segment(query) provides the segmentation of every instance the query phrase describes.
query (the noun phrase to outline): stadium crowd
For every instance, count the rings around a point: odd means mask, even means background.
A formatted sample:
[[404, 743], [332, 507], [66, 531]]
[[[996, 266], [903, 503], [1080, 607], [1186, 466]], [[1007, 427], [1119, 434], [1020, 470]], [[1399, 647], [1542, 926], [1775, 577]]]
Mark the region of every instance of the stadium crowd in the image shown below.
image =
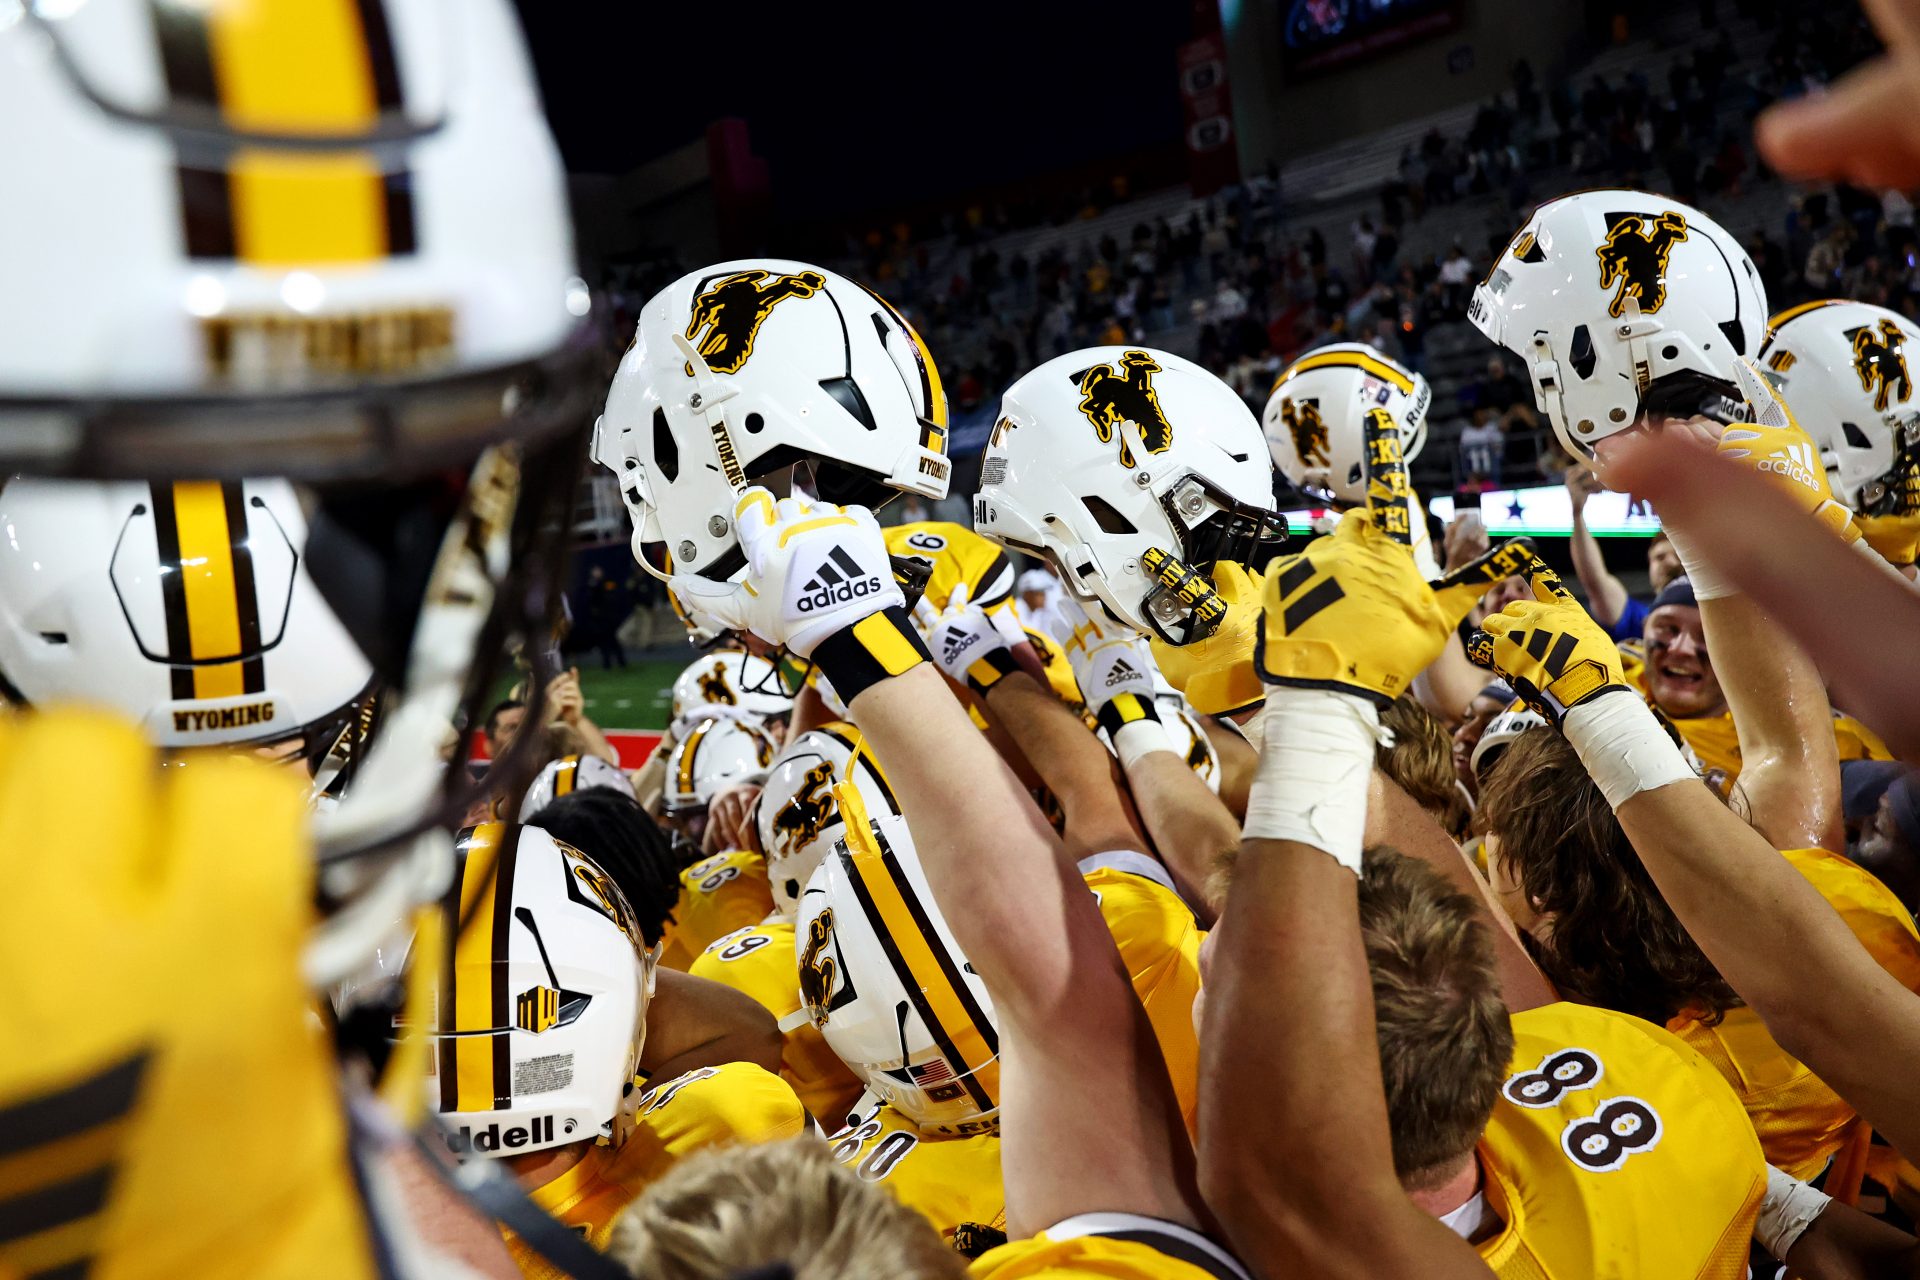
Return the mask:
[[[1643, 184], [1519, 201], [1484, 261], [1457, 245], [1424, 276], [1383, 246], [1396, 222], [1356, 223], [1350, 264], [1281, 232], [1272, 188], [1070, 263], [975, 266], [923, 332], [873, 279], [774, 256], [700, 265], [614, 306], [631, 332], [613, 370], [571, 255], [564, 181], [507, 5], [473, 0], [468, 27], [435, 27], [431, 4], [356, 7], [350, 63], [389, 107], [410, 45], [366, 15], [392, 10], [487, 74], [448, 78], [437, 124], [416, 138], [371, 107], [338, 137], [420, 163], [404, 188], [316, 150], [312, 104], [245, 96], [318, 47], [310, 12], [188, 5], [160, 33], [170, 93], [228, 97], [142, 115], [116, 69], [151, 26], [56, 28], [66, 57], [43, 57], [44, 13], [0, 29], [0, 67], [45, 134], [0, 136], [20, 189], [0, 244], [0, 695], [0, 1276], [1130, 1279], [1919, 1277], [1920, 701], [1909, 658], [1920, 627], [1920, 329], [1872, 246], [1896, 244], [1898, 205], [1841, 184], [1793, 215], [1839, 269], [1772, 276], [1710, 212]], [[1405, 319], [1351, 297], [1404, 282], [1478, 337], [1477, 425], [1551, 434], [1574, 493], [1631, 492], [1660, 515], [1641, 600], [1576, 536], [1577, 597], [1531, 542], [1428, 521], [1412, 478], [1436, 405]], [[615, 477], [637, 572], [666, 595], [691, 647], [659, 750], [626, 770], [560, 662], [568, 520], [583, 465]], [[1758, 121], [1758, 146], [1781, 174], [1852, 185], [1920, 187], [1920, 79], [1920, 2], [1873, 7], [1891, 52]], [[1141, 332], [1168, 277], [1208, 294], [1200, 358], [1156, 347]], [[932, 518], [952, 489], [954, 406], [994, 405], [967, 519]], [[59, 194], [84, 176], [157, 233], [104, 242]], [[996, 363], [945, 383], [933, 332], [979, 326]], [[600, 651], [628, 588], [590, 572], [577, 637]], [[1028, 333], [953, 309], [974, 288], [1032, 292]], [[1567, 109], [1632, 151], [1642, 117], [1620, 91]], [[1428, 203], [1472, 194], [1474, 164], [1435, 185], [1443, 144], [1416, 184]], [[1285, 492], [1332, 512], [1327, 529], [1289, 531]], [[1764, 75], [1828, 73], [1789, 44]], [[414, 223], [419, 209], [491, 208], [489, 220]], [[1489, 111], [1472, 152], [1515, 144]]]

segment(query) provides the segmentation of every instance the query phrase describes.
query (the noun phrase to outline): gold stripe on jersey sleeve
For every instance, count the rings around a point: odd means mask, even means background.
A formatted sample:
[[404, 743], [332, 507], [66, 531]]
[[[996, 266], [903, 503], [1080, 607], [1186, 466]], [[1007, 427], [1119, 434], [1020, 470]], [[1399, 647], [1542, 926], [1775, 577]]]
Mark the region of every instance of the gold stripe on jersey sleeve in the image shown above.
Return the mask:
[[[365, 132], [376, 125], [379, 109], [365, 25], [353, 0], [227, 0], [208, 11], [208, 34], [224, 120], [238, 130], [348, 136]], [[365, 152], [298, 154], [242, 148], [234, 155], [229, 171], [236, 248], [240, 258], [262, 265], [297, 266], [369, 261], [389, 252], [386, 201], [381, 172]]]
[[1414, 386], [1410, 377], [1377, 358], [1356, 352], [1329, 352], [1308, 355], [1295, 363], [1288, 371], [1287, 377], [1319, 368], [1357, 368], [1392, 385], [1404, 393], [1411, 394]]
[[[239, 654], [242, 648], [240, 613], [232, 543], [223, 488], [218, 481], [175, 482], [172, 491], [180, 554], [180, 572], [187, 616], [191, 656], [195, 661]], [[203, 699], [237, 696], [246, 691], [242, 663], [237, 661], [193, 668], [194, 698]]]

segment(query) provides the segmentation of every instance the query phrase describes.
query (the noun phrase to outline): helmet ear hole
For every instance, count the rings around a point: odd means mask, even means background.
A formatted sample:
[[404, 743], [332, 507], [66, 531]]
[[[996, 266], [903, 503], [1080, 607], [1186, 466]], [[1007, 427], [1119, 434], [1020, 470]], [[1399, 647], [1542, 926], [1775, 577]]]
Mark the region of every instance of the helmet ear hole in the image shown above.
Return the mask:
[[655, 407], [652, 419], [653, 439], [653, 450], [656, 467], [665, 481], [670, 484], [676, 480], [679, 470], [679, 460], [678, 447], [663, 407]]
[[1124, 515], [1098, 495], [1083, 495], [1080, 500], [1102, 531], [1114, 535], [1124, 535], [1136, 533], [1137, 529]]
[[1736, 320], [1719, 322], [1718, 327], [1727, 338], [1736, 355], [1744, 356], [1747, 349], [1744, 328], [1740, 322]]
[[1573, 331], [1569, 362], [1579, 377], [1584, 380], [1591, 377], [1597, 363], [1597, 356], [1592, 342], [1589, 327], [1583, 324]]
[[1852, 448], [1865, 449], [1871, 448], [1871, 443], [1859, 426], [1852, 422], [1844, 421], [1840, 425], [1848, 443]]
[[878, 424], [858, 384], [850, 376], [820, 380], [820, 387], [869, 432], [878, 431]]

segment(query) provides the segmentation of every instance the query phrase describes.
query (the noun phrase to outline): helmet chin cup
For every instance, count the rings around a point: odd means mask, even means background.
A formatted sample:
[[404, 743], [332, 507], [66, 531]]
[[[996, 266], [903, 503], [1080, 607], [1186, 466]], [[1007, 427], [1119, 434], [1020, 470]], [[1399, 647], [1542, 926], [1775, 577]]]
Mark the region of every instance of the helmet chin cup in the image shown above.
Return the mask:
[[1227, 615], [1227, 607], [1210, 582], [1185, 563], [1156, 546], [1142, 555], [1140, 569], [1153, 583], [1141, 600], [1141, 616], [1159, 637], [1169, 645], [1182, 646], [1207, 638], [1216, 632]]

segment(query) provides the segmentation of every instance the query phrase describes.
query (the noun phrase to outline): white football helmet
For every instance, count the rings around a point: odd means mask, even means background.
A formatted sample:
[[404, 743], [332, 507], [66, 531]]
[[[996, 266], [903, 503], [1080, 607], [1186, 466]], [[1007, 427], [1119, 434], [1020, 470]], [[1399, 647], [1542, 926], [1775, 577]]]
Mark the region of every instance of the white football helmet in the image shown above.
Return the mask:
[[738, 650], [713, 650], [690, 664], [672, 685], [672, 719], [677, 725], [713, 712], [723, 715], [738, 712], [764, 717], [782, 717], [791, 714], [793, 698], [782, 682], [776, 664], [761, 656]]
[[412, 963], [433, 965], [437, 987], [427, 1088], [430, 1102], [449, 1121], [457, 1150], [499, 1157], [598, 1138], [618, 1146], [632, 1129], [632, 1111], [626, 1103], [645, 1040], [647, 1007], [653, 993], [655, 954], [646, 947], [632, 908], [608, 875], [588, 857], [537, 828], [489, 822], [465, 832], [457, 845], [459, 891], [446, 895], [443, 956], [413, 955]]
[[632, 797], [634, 793], [627, 775], [620, 767], [595, 754], [565, 756], [551, 761], [543, 767], [523, 797], [518, 812], [518, 820], [524, 823], [559, 797], [581, 790], [604, 787]]
[[1322, 501], [1357, 506], [1366, 502], [1365, 428], [1368, 414], [1383, 412], [1400, 429], [1404, 461], [1411, 462], [1424, 446], [1432, 391], [1424, 378], [1363, 343], [1340, 343], [1318, 348], [1295, 361], [1282, 374], [1271, 392], [1262, 420], [1275, 468], [1298, 490]]
[[927, 883], [903, 819], [887, 816], [869, 820], [844, 785], [838, 798], [849, 830], [806, 883], [796, 921], [796, 948], [801, 996], [808, 1014], [829, 1045], [871, 1091], [925, 1131], [953, 1135], [987, 1132], [997, 1124], [999, 1079], [998, 1032], [988, 991], [955, 943]]
[[870, 816], [899, 815], [899, 804], [856, 729], [851, 724], [832, 722], [798, 736], [784, 747], [768, 772], [756, 814], [756, 825], [776, 912], [790, 921], [795, 916], [802, 889], [835, 842], [843, 837], [844, 825], [834, 791], [843, 783], [856, 788]]
[[282, 480], [114, 482], [15, 479], [0, 489], [0, 689], [13, 701], [33, 705], [78, 701], [113, 708], [140, 724], [158, 746], [264, 745], [304, 738], [297, 752], [314, 769], [356, 724], [372, 693], [372, 668], [318, 593], [306, 569], [307, 520], [292, 487]]
[[1203, 577], [1212, 563], [1223, 558], [1262, 567], [1284, 543], [1286, 527], [1275, 506], [1272, 464], [1260, 426], [1239, 396], [1221, 380], [1182, 357], [1148, 349], [1113, 346], [1075, 351], [1040, 365], [1009, 388], [985, 452], [974, 514], [975, 530], [999, 543], [1047, 559], [1057, 571], [1066, 590], [1084, 602], [1098, 600], [1117, 620], [1178, 645], [1209, 635], [1226, 614]]
[[1910, 355], [1920, 362], [1920, 328], [1896, 312], [1869, 304], [1837, 299], [1802, 304], [1775, 317], [1759, 362], [1801, 424], [1821, 448], [1835, 495], [1865, 515], [1909, 514], [1920, 497], [1920, 398], [1916, 398]]
[[682, 818], [703, 814], [715, 795], [724, 788], [736, 784], [761, 782], [772, 762], [777, 748], [768, 733], [752, 721], [723, 716], [699, 721], [673, 747], [668, 757], [662, 810], [668, 818]]
[[675, 571], [725, 580], [743, 566], [732, 514], [738, 491], [796, 463], [811, 464], [802, 485], [829, 502], [878, 506], [893, 489], [944, 498], [951, 466], [946, 456], [947, 407], [939, 373], [924, 343], [897, 310], [873, 292], [829, 270], [788, 260], [754, 259], [716, 264], [688, 274], [653, 297], [641, 312], [634, 343], [621, 362], [595, 435], [593, 458], [616, 473], [632, 520], [634, 558], [657, 574], [671, 555]]
[[1517, 354], [1530, 376], [1539, 408], [1547, 415], [1562, 445], [1576, 458], [1590, 458], [1596, 442], [1626, 430], [1646, 415], [1685, 417], [1743, 402], [1733, 371], [1735, 360], [1758, 356], [1769, 312], [1759, 275], [1740, 243], [1704, 213], [1666, 197], [1633, 190], [1602, 189], [1567, 196], [1540, 206], [1501, 255], [1473, 297], [1468, 318], [1491, 340]]

